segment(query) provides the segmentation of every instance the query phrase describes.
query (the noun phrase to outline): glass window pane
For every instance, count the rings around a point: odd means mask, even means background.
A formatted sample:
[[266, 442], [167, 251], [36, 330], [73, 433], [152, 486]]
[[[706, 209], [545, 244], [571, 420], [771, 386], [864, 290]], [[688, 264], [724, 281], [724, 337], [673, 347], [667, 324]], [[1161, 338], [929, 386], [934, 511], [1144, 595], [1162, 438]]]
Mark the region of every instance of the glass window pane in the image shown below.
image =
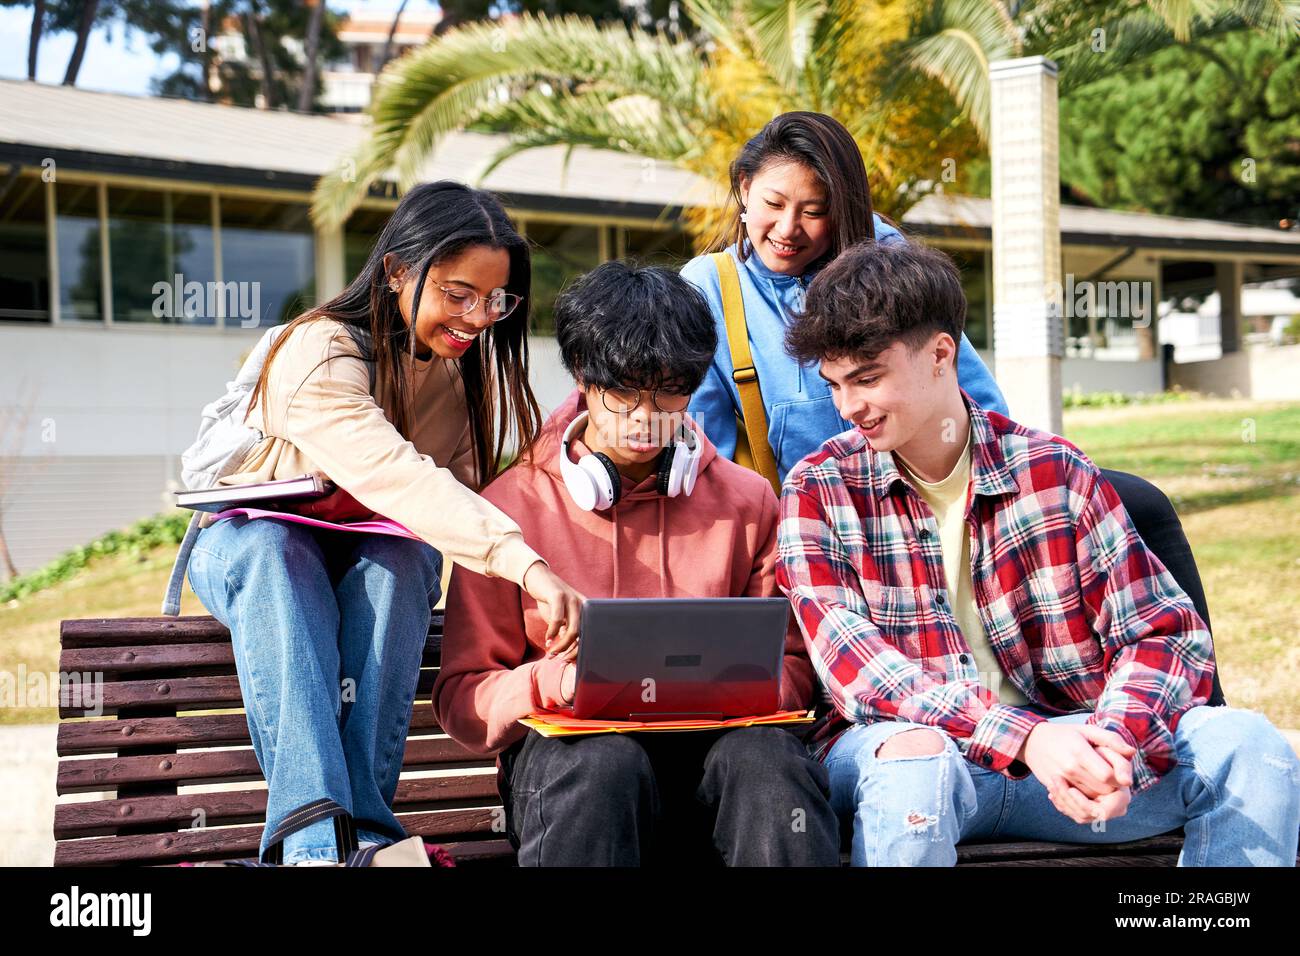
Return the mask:
[[56, 225], [59, 262], [60, 321], [81, 321], [102, 322], [102, 302], [100, 240], [97, 185], [60, 182], [56, 184]]
[[539, 334], [554, 335], [554, 300], [565, 285], [575, 277], [596, 267], [600, 261], [596, 227], [590, 226], [538, 221], [530, 218], [527, 222], [527, 236], [532, 246], [532, 331]]
[[108, 189], [108, 206], [114, 322], [156, 322], [201, 325], [214, 325], [219, 311], [221, 290], [215, 286], [214, 253], [210, 197], [206, 194], [176, 193], [126, 187]]
[[642, 265], [662, 265], [678, 270], [696, 255], [689, 237], [683, 230], [627, 229], [625, 233], [626, 237], [626, 258], [635, 260]]
[[392, 211], [385, 209], [359, 209], [352, 214], [345, 226], [344, 235], [345, 275], [348, 284], [358, 275], [368, 258], [374, 243], [383, 227], [391, 216]]
[[962, 283], [968, 304], [965, 331], [966, 336], [976, 349], [990, 349], [988, 316], [990, 275], [986, 268], [986, 252], [976, 249], [949, 249], [941, 250], [952, 258], [960, 270]]
[[49, 321], [49, 290], [48, 241], [46, 219], [46, 185], [39, 176], [25, 175], [18, 178], [0, 201], [0, 319]]
[[288, 322], [316, 303], [314, 271], [314, 233], [309, 220], [307, 205], [266, 200], [222, 196], [220, 205], [222, 241], [223, 279], [225, 283], [238, 282], [238, 313], [227, 318], [226, 326], [259, 327]]

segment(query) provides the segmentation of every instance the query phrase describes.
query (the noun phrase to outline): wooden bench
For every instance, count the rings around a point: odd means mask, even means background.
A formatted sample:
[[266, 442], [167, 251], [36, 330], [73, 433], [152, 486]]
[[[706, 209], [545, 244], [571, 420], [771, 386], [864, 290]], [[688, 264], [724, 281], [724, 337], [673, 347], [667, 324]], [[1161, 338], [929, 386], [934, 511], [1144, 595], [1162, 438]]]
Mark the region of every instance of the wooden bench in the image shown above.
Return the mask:
[[[102, 717], [87, 717], [97, 701], [79, 698], [76, 684], [61, 687], [57, 795], [91, 795], [87, 800], [57, 803], [54, 816], [55, 866], [173, 864], [186, 860], [255, 858], [265, 819], [266, 789], [242, 786], [262, 780], [245, 721], [228, 630], [211, 616], [178, 617], [71, 620], [62, 622], [60, 670], [70, 674], [102, 674]], [[505, 838], [493, 762], [472, 754], [440, 732], [429, 700], [440, 659], [442, 615], [436, 613], [430, 630], [394, 808], [406, 831], [445, 846], [460, 864], [514, 863], [513, 852]], [[1125, 844], [1101, 846], [1037, 843], [964, 844], [958, 847], [959, 865], [1071, 865], [1076, 866], [1173, 865], [1182, 843], [1180, 833]]]

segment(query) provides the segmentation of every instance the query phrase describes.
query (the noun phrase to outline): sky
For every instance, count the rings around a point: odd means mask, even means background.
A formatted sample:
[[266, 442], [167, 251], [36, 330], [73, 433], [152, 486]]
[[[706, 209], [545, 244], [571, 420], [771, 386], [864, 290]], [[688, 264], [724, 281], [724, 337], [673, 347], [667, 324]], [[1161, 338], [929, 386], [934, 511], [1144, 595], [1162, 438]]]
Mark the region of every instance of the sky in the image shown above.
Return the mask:
[[[112, 30], [98, 29], [91, 34], [77, 81], [77, 88], [140, 95], [150, 94], [150, 80], [175, 70], [178, 59], [175, 55], [157, 56], [149, 48], [146, 38], [140, 33], [128, 38], [126, 31], [118, 24]], [[29, 7], [0, 7], [0, 78], [25, 80], [32, 13]], [[61, 83], [75, 42], [75, 35], [70, 32], [42, 38], [38, 56], [37, 82], [56, 84]], [[400, 0], [327, 0], [330, 11], [346, 12], [362, 7], [371, 12], [393, 14]], [[409, 10], [419, 3], [408, 3]]]

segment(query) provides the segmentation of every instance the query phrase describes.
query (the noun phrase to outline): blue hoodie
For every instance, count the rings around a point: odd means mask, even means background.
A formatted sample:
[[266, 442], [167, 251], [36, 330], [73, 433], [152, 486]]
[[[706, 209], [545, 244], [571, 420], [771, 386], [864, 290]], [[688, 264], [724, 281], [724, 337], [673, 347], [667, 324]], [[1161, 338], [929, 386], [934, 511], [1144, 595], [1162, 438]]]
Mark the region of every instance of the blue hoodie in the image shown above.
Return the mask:
[[[828, 385], [813, 368], [801, 366], [784, 353], [785, 311], [801, 312], [805, 291], [817, 271], [791, 277], [770, 270], [752, 250], [744, 262], [739, 261], [735, 243], [726, 250], [737, 262], [751, 349], [768, 418], [769, 438], [782, 479], [802, 458], [818, 449], [825, 440], [852, 427], [836, 410]], [[720, 344], [709, 370], [688, 407], [691, 415], [707, 434], [720, 455], [734, 459], [736, 446], [736, 418], [741, 408], [726, 335], [719, 280], [715, 266], [706, 254], [687, 262], [680, 275], [701, 291], [713, 312]], [[1008, 415], [1006, 403], [992, 376], [964, 334], [959, 347], [958, 383], [982, 408]], [[906, 241], [898, 230], [875, 218], [876, 239], [883, 243]]]

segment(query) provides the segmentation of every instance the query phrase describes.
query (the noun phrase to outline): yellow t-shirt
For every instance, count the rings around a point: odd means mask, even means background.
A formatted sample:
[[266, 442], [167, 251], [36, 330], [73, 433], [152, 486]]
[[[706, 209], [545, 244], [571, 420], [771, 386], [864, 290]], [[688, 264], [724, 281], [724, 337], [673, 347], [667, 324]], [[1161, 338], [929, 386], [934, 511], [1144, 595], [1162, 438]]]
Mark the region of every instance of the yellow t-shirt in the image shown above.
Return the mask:
[[937, 520], [950, 602], [954, 617], [971, 651], [982, 686], [993, 692], [1003, 704], [1022, 705], [1029, 702], [1011, 680], [1007, 679], [987, 639], [974, 596], [970, 552], [970, 538], [965, 519], [965, 507], [971, 476], [971, 438], [968, 433], [967, 444], [951, 473], [939, 482], [927, 482], [918, 477], [909, 469], [901, 456], [895, 453], [894, 459], [900, 471], [929, 505]]

